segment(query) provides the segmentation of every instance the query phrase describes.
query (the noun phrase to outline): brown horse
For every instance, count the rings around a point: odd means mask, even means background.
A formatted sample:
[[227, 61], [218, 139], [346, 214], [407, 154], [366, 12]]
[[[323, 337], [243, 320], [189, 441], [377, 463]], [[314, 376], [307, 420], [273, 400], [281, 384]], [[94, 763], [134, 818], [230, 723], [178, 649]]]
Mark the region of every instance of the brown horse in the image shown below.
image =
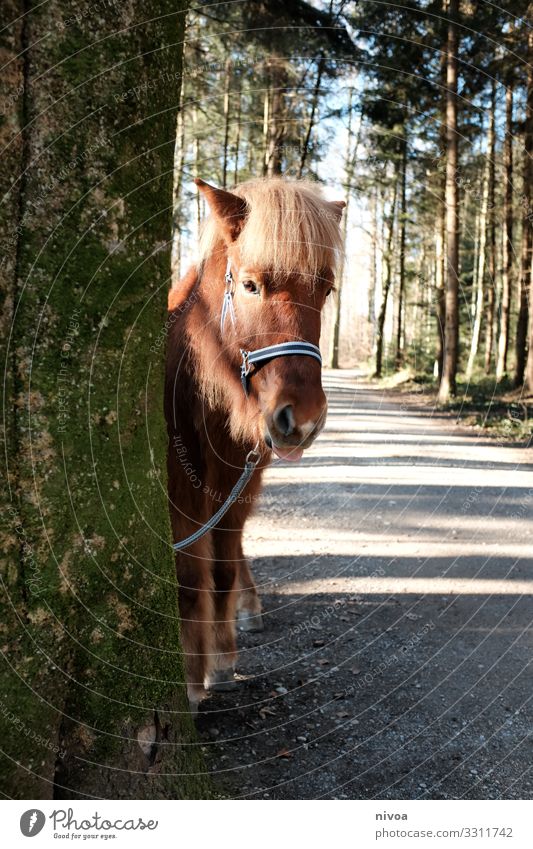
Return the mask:
[[[327, 405], [321, 382], [321, 367], [311, 350], [319, 344], [322, 308], [333, 287], [335, 265], [341, 246], [340, 219], [344, 203], [325, 200], [318, 186], [312, 183], [273, 179], [245, 182], [230, 193], [197, 180], [197, 186], [206, 199], [211, 213], [201, 236], [199, 261], [170, 293], [165, 408], [169, 436], [168, 457], [169, 502], [174, 539], [179, 542], [204, 525], [226, 499], [241, 473], [248, 452], [255, 448], [262, 457], [243, 493], [213, 530], [176, 555], [182, 635], [190, 704], [194, 711], [208, 689], [228, 689], [233, 683], [237, 655], [236, 624], [244, 630], [261, 629], [261, 606], [242, 545], [243, 526], [260, 491], [262, 471], [269, 462], [271, 450], [284, 459], [297, 460], [324, 427]], [[310, 343], [311, 356], [292, 354], [277, 357], [256, 367], [243, 388], [240, 375], [242, 349], [248, 351], [294, 341]], [[226, 291], [225, 320], [220, 321]]]

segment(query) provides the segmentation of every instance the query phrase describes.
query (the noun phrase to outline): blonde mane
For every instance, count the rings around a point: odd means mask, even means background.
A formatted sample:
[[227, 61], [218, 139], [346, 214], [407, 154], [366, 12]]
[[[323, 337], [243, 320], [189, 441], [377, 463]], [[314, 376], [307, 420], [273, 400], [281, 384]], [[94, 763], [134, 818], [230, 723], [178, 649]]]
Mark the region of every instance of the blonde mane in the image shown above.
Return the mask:
[[[270, 270], [275, 276], [297, 272], [309, 275], [311, 280], [327, 269], [334, 271], [341, 251], [342, 239], [338, 218], [330, 204], [324, 197], [320, 185], [309, 181], [290, 181], [280, 178], [266, 178], [248, 181], [231, 189], [232, 193], [244, 199], [248, 207], [244, 226], [236, 242], [243, 262], [251, 266]], [[203, 226], [199, 247], [199, 260], [203, 261], [216, 252], [224, 248], [215, 217], [211, 214]]]

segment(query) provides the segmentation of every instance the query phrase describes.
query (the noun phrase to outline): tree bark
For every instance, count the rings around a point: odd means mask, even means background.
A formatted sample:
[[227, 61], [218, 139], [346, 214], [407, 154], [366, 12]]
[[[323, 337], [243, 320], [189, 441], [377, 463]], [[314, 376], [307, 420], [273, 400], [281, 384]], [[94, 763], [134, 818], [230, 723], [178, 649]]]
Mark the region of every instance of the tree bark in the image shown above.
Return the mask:
[[440, 403], [446, 403], [456, 390], [456, 378], [458, 358], [459, 331], [459, 192], [457, 175], [458, 161], [457, 102], [457, 54], [458, 44], [457, 19], [459, 8], [459, 0], [449, 0], [448, 13], [446, 109], [446, 235], [447, 239], [446, 258], [445, 325], [443, 367], [438, 397]]
[[503, 227], [502, 290], [500, 327], [496, 373], [497, 380], [501, 380], [507, 372], [507, 365], [509, 338], [510, 315], [512, 294], [513, 254], [513, 82], [509, 81], [506, 92], [506, 124], [504, 146], [504, 163], [505, 181]]
[[183, 5], [170, 2], [102, 6], [80, 24], [66, 24], [64, 10], [56, 0], [29, 9], [19, 0], [6, 0], [9, 19], [16, 21], [1, 34], [3, 58], [10, 61], [8, 119], [1, 127], [4, 158], [0, 235], [7, 260], [0, 267], [4, 366], [7, 376], [3, 408], [7, 487], [3, 488], [2, 603], [1, 731], [0, 786], [3, 794], [18, 799], [203, 797], [208, 792], [188, 715], [179, 640], [176, 581], [168, 515], [165, 474], [166, 434], [162, 411], [164, 323], [170, 262], [173, 150], [183, 35]]
[[[520, 285], [520, 304], [517, 324], [515, 386], [520, 387], [526, 378], [528, 389], [533, 387], [533, 313], [531, 295], [533, 283], [532, 263], [533, 259], [533, 224], [532, 191], [533, 169], [532, 165], [533, 151], [533, 32], [529, 27], [528, 36], [528, 67], [525, 122], [524, 127], [522, 207], [523, 222], [522, 231]], [[529, 339], [529, 355], [527, 353]]]

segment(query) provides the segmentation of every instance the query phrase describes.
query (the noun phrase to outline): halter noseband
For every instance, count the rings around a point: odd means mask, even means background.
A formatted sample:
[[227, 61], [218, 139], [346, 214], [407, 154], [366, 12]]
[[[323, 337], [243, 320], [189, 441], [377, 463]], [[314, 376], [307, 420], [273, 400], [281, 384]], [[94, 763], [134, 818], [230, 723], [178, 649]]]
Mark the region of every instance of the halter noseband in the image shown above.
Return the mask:
[[[240, 350], [242, 358], [241, 369], [241, 380], [244, 392], [248, 397], [249, 391], [249, 378], [261, 366], [278, 357], [300, 355], [313, 357], [322, 365], [322, 360], [320, 349], [312, 343], [294, 341], [292, 342], [285, 342], [257, 349], [253, 351]], [[223, 335], [225, 322], [229, 313], [233, 326], [235, 326], [236, 320], [233, 301], [234, 283], [230, 259], [228, 258], [225, 276], [225, 292], [223, 302], [220, 327]]]

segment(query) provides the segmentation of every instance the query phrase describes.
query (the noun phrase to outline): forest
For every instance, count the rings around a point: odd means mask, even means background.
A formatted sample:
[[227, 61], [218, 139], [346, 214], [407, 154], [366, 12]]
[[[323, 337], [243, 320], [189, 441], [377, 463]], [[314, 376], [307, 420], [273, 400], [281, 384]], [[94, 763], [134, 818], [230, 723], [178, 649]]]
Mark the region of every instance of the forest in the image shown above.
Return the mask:
[[323, 345], [330, 367], [362, 365], [377, 377], [405, 373], [434, 389], [442, 405], [477, 389], [522, 400], [533, 392], [533, 321], [530, 315], [532, 245], [531, 170], [533, 103], [531, 4], [527, 2], [493, 4], [452, 0], [395, 5], [381, 2], [312, 4], [297, 0], [268, 2], [201, 4], [189, 10], [176, 149], [173, 264], [175, 280], [184, 272], [205, 210], [191, 180], [198, 175], [225, 188], [259, 175], [318, 180], [347, 202], [344, 223], [345, 248], [335, 296], [329, 306]]

